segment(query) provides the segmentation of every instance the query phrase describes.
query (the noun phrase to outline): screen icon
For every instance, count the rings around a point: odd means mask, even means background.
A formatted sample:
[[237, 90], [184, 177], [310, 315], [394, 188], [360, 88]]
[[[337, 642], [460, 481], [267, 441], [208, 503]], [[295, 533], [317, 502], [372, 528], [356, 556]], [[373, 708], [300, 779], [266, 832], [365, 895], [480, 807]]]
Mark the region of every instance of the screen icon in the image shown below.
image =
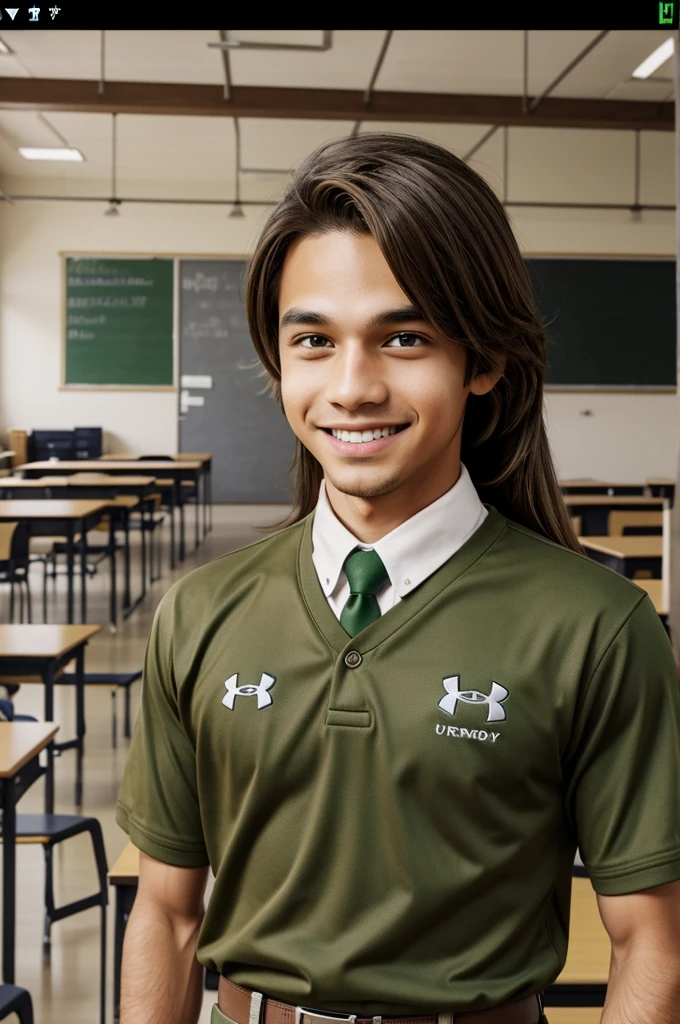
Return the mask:
[[40, 8], [34, 6], [29, 8], [30, 22], [37, 22], [39, 19]]
[[659, 0], [659, 25], [673, 25], [675, 9], [675, 0], [672, 2], [668, 2], [668, 0]]
[[52, 20], [54, 21], [55, 18], [60, 11], [60, 8], [59, 8], [55, 6], [49, 9], [49, 12]]
[[19, 8], [5, 8], [6, 12], [10, 17], [13, 21], [15, 17], [18, 12]]

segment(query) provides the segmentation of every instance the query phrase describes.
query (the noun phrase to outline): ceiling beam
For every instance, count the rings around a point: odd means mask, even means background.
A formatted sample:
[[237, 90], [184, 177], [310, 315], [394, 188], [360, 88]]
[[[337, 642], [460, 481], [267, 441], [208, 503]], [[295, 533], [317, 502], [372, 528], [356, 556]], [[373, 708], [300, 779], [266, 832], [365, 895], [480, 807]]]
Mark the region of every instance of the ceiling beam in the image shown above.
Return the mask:
[[522, 112], [522, 96], [489, 96], [375, 91], [369, 110], [364, 105], [364, 90], [350, 90], [231, 86], [230, 98], [225, 101], [223, 85], [106, 81], [105, 93], [100, 95], [98, 81], [0, 77], [0, 109], [166, 115], [183, 115], [364, 121], [399, 121], [421, 123], [465, 123], [520, 126], [674, 131], [674, 102], [590, 99], [546, 98], [535, 112]]

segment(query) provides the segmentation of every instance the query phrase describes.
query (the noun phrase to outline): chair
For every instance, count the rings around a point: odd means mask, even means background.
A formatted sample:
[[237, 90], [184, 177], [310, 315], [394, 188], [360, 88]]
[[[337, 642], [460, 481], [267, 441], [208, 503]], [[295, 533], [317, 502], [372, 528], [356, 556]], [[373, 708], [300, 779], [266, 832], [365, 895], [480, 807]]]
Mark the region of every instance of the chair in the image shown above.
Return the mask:
[[[101, 824], [96, 818], [64, 814], [16, 814], [16, 844], [35, 844], [43, 846], [45, 859], [45, 912], [43, 934], [43, 952], [49, 960], [51, 949], [51, 925], [56, 922], [96, 906], [101, 907], [100, 954], [100, 1024], [105, 1024], [106, 988], [106, 912], [108, 901], [107, 864]], [[59, 907], [55, 906], [54, 898], [52, 849], [59, 843], [85, 832], [89, 832], [92, 842], [100, 888], [96, 893]], [[29, 996], [28, 1005], [22, 995], [23, 990], [3, 984], [0, 988], [0, 1020], [12, 1011], [18, 1014], [21, 1024], [33, 1024], [32, 1009]], [[10, 721], [37, 721], [32, 716], [14, 715], [13, 706], [10, 701], [1, 701]], [[7, 1005], [3, 1001], [3, 989], [14, 990], [7, 993]]]
[[31, 997], [27, 990], [11, 984], [0, 984], [0, 1021], [12, 1014], [16, 1014], [20, 1024], [33, 1024], [34, 1018]]
[[[119, 689], [124, 689], [124, 715], [123, 734], [128, 740], [131, 736], [131, 721], [130, 688], [142, 675], [142, 669], [133, 672], [123, 673], [108, 672], [104, 673], [86, 673], [84, 677], [85, 685], [106, 686], [110, 687], [112, 700], [112, 746], [117, 749], [118, 720], [117, 707], [117, 693]], [[71, 672], [65, 672], [54, 681], [58, 684], [75, 684], [75, 675]]]
[[28, 576], [30, 563], [29, 550], [30, 530], [27, 521], [0, 523], [0, 582], [10, 582], [10, 622], [14, 622], [15, 584], [19, 586], [20, 610], [20, 622], [24, 621], [24, 602], [22, 584], [26, 591], [27, 621], [30, 625], [32, 618], [31, 596]]
[[[51, 928], [54, 923], [96, 906], [100, 906], [100, 1024], [105, 1024], [106, 992], [106, 912], [108, 901], [107, 864], [101, 825], [97, 818], [64, 814], [18, 814], [16, 820], [16, 844], [37, 844], [43, 846], [45, 859], [45, 911], [43, 935], [43, 952], [49, 960], [51, 949]], [[79, 834], [90, 833], [99, 881], [99, 890], [88, 896], [57, 907], [54, 900], [52, 851], [56, 845]]]
[[[139, 513], [132, 513], [130, 522], [135, 528], [148, 530], [151, 534], [150, 553], [150, 581], [154, 582], [161, 578], [161, 547], [162, 527], [165, 520], [165, 514], [159, 510], [163, 507], [170, 512], [170, 506], [162, 501], [164, 496], [160, 493], [149, 495], [149, 499], [154, 499], [156, 509], [150, 516], [144, 517]], [[171, 455], [142, 455], [138, 457], [138, 461], [161, 461], [173, 463], [175, 461]], [[160, 530], [157, 545], [157, 571], [154, 575], [154, 560], [153, 539], [156, 529]], [[172, 484], [172, 480], [165, 481], [157, 480], [157, 483]]]

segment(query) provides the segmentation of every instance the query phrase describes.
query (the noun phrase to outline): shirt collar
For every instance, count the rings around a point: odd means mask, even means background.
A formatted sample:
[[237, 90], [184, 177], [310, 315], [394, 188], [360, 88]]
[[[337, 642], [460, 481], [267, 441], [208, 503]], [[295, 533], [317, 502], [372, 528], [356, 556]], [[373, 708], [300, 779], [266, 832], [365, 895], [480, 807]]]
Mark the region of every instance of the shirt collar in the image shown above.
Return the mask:
[[397, 593], [401, 599], [443, 565], [470, 537], [486, 518], [487, 512], [480, 500], [466, 468], [461, 463], [461, 472], [457, 483], [436, 500], [373, 544], [361, 543], [337, 518], [327, 498], [324, 479], [321, 483], [312, 528], [313, 561], [326, 598], [336, 589], [345, 559], [357, 547], [366, 550], [373, 548], [381, 558]]

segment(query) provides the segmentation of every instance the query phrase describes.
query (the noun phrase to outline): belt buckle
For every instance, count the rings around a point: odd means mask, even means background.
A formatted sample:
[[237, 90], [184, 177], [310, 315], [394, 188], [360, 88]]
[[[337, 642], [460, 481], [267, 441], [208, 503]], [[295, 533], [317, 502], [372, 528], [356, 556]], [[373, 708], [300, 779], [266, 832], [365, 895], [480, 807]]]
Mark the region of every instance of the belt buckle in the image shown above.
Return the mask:
[[344, 1022], [344, 1024], [356, 1024], [357, 1018], [356, 1014], [347, 1015], [333, 1012], [325, 1013], [324, 1014], [307, 1007], [295, 1006], [295, 1024], [302, 1024], [302, 1015], [315, 1018], [315, 1020], [324, 1021], [328, 1024], [338, 1024], [338, 1022]]

